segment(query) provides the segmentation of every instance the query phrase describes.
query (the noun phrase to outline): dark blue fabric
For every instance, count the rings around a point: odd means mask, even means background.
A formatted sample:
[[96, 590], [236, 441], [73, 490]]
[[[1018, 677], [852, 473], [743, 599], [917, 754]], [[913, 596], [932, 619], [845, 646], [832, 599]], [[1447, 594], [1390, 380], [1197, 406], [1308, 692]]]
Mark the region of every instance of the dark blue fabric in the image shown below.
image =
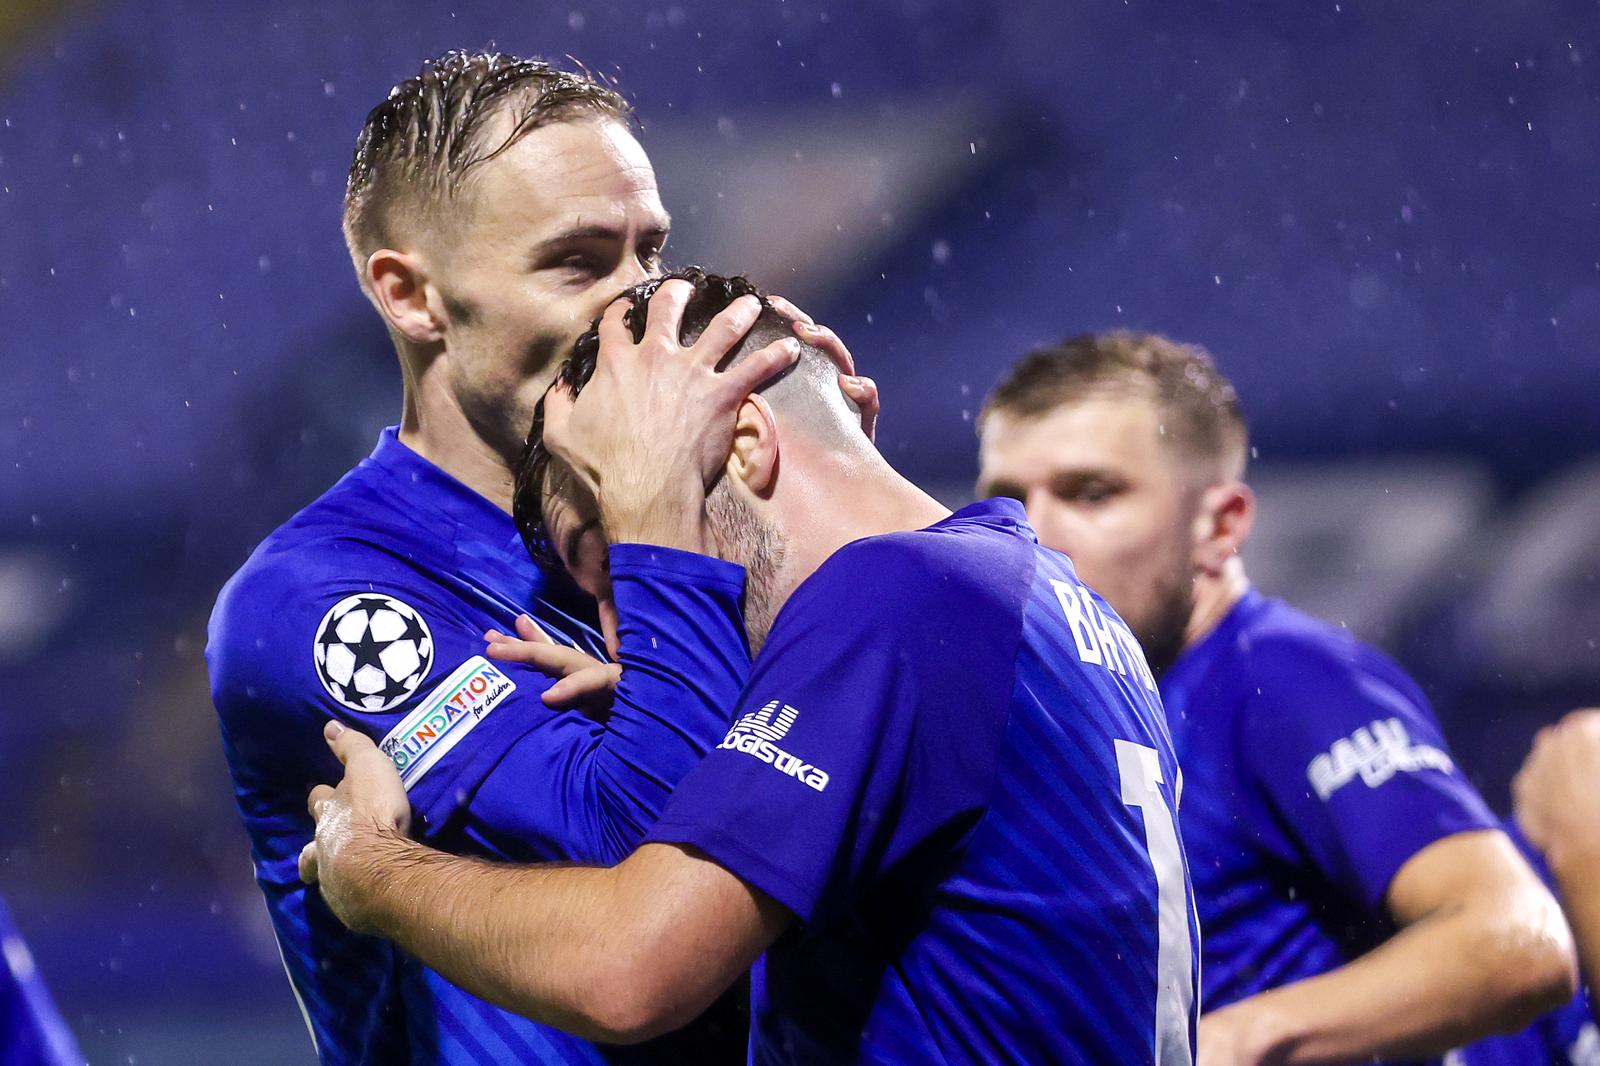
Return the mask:
[[4, 901], [0, 899], [0, 1066], [83, 1066], [84, 1058], [49, 994], [23, 937], [14, 924]]
[[[545, 575], [529, 559], [507, 514], [407, 448], [390, 429], [367, 460], [266, 540], [223, 590], [212, 618], [207, 655], [227, 756], [257, 868], [288, 970], [325, 1064], [470, 1064], [513, 1061], [565, 1063], [723, 1061], [742, 1052], [742, 1035], [710, 1020], [660, 1043], [629, 1050], [603, 1049], [497, 1010], [455, 988], [385, 942], [350, 935], [297, 879], [296, 859], [313, 828], [304, 806], [309, 788], [340, 773], [320, 734], [330, 716], [381, 740], [485, 649], [481, 634], [491, 626], [510, 633], [517, 614], [528, 612], [556, 639], [604, 656], [599, 636], [559, 601]], [[697, 680], [670, 704], [651, 691], [649, 670], [631, 670], [607, 722], [549, 709], [539, 699], [550, 680], [527, 667], [485, 661], [480, 668], [501, 694], [481, 717], [464, 716], [460, 742], [409, 782], [418, 836], [437, 848], [501, 859], [610, 863], [626, 855], [662, 808], [670, 789], [721, 735], [747, 667], [736, 651], [694, 658]], [[432, 665], [412, 694], [379, 714], [338, 702], [320, 680], [313, 649], [330, 608], [354, 593], [404, 604], [429, 630]], [[651, 584], [675, 588], [682, 633], [724, 649], [743, 648], [740, 568], [703, 557], [645, 551]], [[654, 652], [636, 634], [623, 634], [623, 665], [648, 665]], [[628, 547], [616, 550], [618, 596], [643, 596], [628, 574]]]
[[1191, 856], [1203, 935], [1203, 1000], [1208, 1010], [1338, 967], [1381, 943], [1396, 931], [1383, 904], [1389, 885], [1403, 864], [1424, 847], [1453, 833], [1499, 827], [1497, 821], [1452, 761], [1424, 694], [1402, 670], [1380, 652], [1284, 603], [1248, 592], [1214, 631], [1182, 657], [1161, 680], [1162, 698], [1188, 784], [1183, 811], [1184, 836]]
[[[759, 1063], [1153, 1062], [1158, 978], [1157, 889], [1141, 810], [1123, 803], [1117, 747], [1131, 741], [1160, 766], [1162, 806], [1177, 809], [1177, 770], [1154, 686], [1132, 637], [1104, 604], [1082, 587], [1065, 558], [1039, 547], [1015, 501], [987, 501], [924, 530], [865, 539], [842, 548], [799, 587], [780, 613], [753, 670], [728, 737], [686, 778], [648, 839], [691, 845], [796, 913], [800, 920], [764, 955], [754, 982], [752, 1061]], [[1194, 943], [1192, 902], [1175, 840], [1176, 913], [1187, 943]], [[1193, 1047], [1193, 1006], [1176, 1023], [1184, 1062]], [[1193, 986], [1193, 954], [1182, 969]]]

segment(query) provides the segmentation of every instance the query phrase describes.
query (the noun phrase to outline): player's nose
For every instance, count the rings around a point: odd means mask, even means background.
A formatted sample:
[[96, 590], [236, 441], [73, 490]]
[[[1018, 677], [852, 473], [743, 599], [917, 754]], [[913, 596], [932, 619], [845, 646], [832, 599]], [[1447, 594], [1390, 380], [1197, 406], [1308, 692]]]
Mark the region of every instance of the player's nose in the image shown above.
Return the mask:
[[620, 266], [616, 279], [619, 288], [626, 289], [654, 278], [660, 275], [661, 271], [659, 267], [652, 267], [640, 262], [636, 257], [628, 256]]

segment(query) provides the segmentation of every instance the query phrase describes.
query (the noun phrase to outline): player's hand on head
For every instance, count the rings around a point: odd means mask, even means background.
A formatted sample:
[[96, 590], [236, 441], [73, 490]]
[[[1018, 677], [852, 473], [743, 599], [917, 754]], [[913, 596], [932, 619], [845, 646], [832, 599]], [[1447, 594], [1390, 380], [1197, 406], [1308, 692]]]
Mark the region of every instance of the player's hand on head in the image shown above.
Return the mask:
[[557, 709], [578, 708], [592, 714], [608, 711], [621, 673], [621, 666], [599, 660], [577, 649], [554, 643], [529, 616], [523, 615], [516, 620], [516, 635], [510, 635], [491, 628], [484, 634], [489, 658], [531, 666], [557, 680], [541, 696], [547, 706]]
[[309, 794], [308, 809], [316, 823], [315, 839], [300, 854], [299, 869], [303, 882], [319, 885], [323, 897], [339, 919], [352, 929], [361, 930], [366, 924], [362, 908], [363, 884], [373, 876], [374, 849], [387, 839], [404, 838], [409, 831], [410, 807], [404, 786], [390, 759], [366, 736], [337, 722], [329, 722], [323, 731], [325, 739], [344, 767], [344, 776], [337, 785], [319, 785]]
[[[756, 297], [740, 297], [717, 315], [693, 344], [685, 348], [679, 341], [682, 314], [694, 291], [689, 281], [668, 280], [651, 297], [645, 334], [637, 344], [624, 320], [629, 305], [622, 299], [609, 306], [599, 325], [599, 351], [594, 375], [576, 399], [557, 387], [546, 395], [544, 441], [592, 491], [610, 541], [640, 540], [699, 550], [705, 491], [723, 467], [731, 449], [737, 411], [749, 395], [799, 357], [799, 346], [791, 337], [775, 342], [721, 373], [716, 366], [737, 347], [761, 313]], [[645, 536], [661, 528], [676, 533], [692, 527], [691, 536]]]
[[818, 324], [805, 312], [782, 296], [769, 296], [768, 301], [778, 313], [790, 321], [796, 334], [802, 341], [827, 355], [838, 366], [840, 389], [859, 409], [864, 433], [869, 439], [875, 439], [875, 427], [880, 411], [880, 399], [876, 383], [870, 378], [857, 374], [852, 354], [842, 340], [828, 327]]
[[1600, 776], [1600, 709], [1574, 710], [1555, 725], [1542, 729], [1512, 786], [1517, 821], [1530, 841], [1554, 860], [1560, 852], [1580, 850], [1600, 854]]

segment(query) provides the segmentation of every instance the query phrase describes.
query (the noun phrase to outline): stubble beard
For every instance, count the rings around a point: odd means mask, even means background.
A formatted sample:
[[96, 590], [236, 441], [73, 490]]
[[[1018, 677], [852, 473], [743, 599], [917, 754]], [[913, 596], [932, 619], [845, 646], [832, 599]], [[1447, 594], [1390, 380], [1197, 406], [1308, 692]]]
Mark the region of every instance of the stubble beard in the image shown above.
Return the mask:
[[787, 556], [787, 547], [778, 530], [760, 517], [730, 489], [724, 476], [713, 488], [707, 499], [707, 518], [720, 558], [742, 565], [746, 572], [744, 617], [752, 658], [760, 653], [781, 605], [779, 598], [779, 578]]
[[[476, 360], [490, 360], [501, 369], [479, 376], [457, 378], [456, 395], [466, 417], [481, 440], [513, 469], [531, 428], [535, 404], [553, 381], [562, 360], [568, 355], [577, 335], [548, 330], [535, 333], [519, 344], [495, 345], [489, 352], [479, 351]], [[446, 296], [446, 303], [456, 324], [472, 328], [484, 316], [474, 303]], [[458, 364], [458, 375], [466, 369]]]
[[1145, 653], [1147, 663], [1156, 675], [1160, 676], [1176, 662], [1183, 652], [1189, 625], [1195, 607], [1196, 595], [1192, 571], [1186, 559], [1181, 566], [1175, 567], [1160, 579], [1154, 591], [1151, 611], [1133, 627], [1134, 633]]

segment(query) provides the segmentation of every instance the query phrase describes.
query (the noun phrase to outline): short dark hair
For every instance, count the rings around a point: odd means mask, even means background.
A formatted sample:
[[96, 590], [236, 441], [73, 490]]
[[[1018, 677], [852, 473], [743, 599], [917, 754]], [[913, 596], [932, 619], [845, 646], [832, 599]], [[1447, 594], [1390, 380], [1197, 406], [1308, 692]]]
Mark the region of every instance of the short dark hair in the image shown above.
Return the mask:
[[[719, 369], [734, 361], [737, 357], [775, 339], [792, 335], [789, 323], [769, 302], [766, 294], [743, 275], [713, 275], [693, 265], [635, 286], [618, 295], [630, 303], [624, 319], [636, 344], [643, 338], [648, 312], [648, 301], [667, 280], [687, 280], [695, 289], [684, 310], [680, 328], [680, 343], [688, 344], [698, 337], [718, 314], [741, 297], [749, 295], [759, 298], [762, 310], [741, 344], [730, 353]], [[553, 563], [557, 557], [545, 527], [544, 503], [553, 457], [543, 443], [544, 397], [535, 406], [533, 421], [514, 475], [513, 518], [522, 539], [535, 559]], [[576, 340], [569, 357], [559, 366], [552, 388], [565, 388], [575, 397], [580, 394], [595, 372], [600, 343], [597, 320]]]
[[1248, 455], [1248, 432], [1236, 391], [1204, 348], [1151, 333], [1121, 330], [1100, 334], [1079, 335], [1029, 353], [1007, 372], [987, 397], [979, 419], [979, 430], [992, 413], [1001, 412], [1023, 418], [1036, 418], [1102, 391], [1124, 391], [1149, 400], [1160, 408], [1165, 438], [1183, 453], [1211, 459], [1235, 476], [1242, 476]]
[[[368, 115], [357, 140], [347, 182], [343, 226], [346, 242], [359, 273], [371, 251], [394, 242], [393, 222], [396, 207], [424, 210], [455, 197], [471, 169], [500, 155], [529, 132], [552, 122], [597, 116], [628, 123], [632, 108], [615, 89], [586, 72], [561, 70], [544, 61], [499, 52], [450, 50], [425, 62], [418, 74], [399, 83]], [[515, 121], [509, 134], [490, 142], [485, 133], [491, 117], [511, 108]]]

